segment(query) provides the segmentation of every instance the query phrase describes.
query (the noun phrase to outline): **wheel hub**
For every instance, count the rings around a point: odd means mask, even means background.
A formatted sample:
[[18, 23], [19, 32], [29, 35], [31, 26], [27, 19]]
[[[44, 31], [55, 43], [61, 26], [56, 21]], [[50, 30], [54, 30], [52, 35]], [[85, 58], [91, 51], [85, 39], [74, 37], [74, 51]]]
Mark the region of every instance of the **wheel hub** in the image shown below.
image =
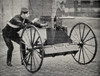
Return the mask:
[[79, 42], [78, 46], [82, 48], [83, 48], [84, 43], [83, 42]]

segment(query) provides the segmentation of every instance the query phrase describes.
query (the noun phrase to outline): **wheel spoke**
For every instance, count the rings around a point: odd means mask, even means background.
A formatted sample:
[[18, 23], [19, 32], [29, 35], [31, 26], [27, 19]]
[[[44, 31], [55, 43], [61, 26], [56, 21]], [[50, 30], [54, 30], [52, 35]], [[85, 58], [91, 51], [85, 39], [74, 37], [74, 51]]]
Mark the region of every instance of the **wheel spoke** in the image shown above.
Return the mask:
[[78, 23], [74, 26], [73, 27], [71, 30], [70, 35], [69, 33], [71, 40], [72, 38], [72, 45], [76, 45], [80, 47], [79, 48], [78, 50], [79, 50], [76, 54], [72, 54], [73, 57], [76, 62], [78, 62], [78, 63], [83, 65], [88, 64], [93, 61], [94, 58], [96, 54], [97, 50], [97, 45], [96, 47], [97, 43], [96, 37], [92, 29], [88, 24], [82, 23]]
[[91, 54], [95, 54], [93, 53], [85, 46], [84, 46]]
[[26, 29], [26, 33], [29, 40], [31, 46], [31, 41], [28, 34], [28, 31]]
[[36, 34], [36, 30], [34, 30], [34, 36], [32, 42], [34, 43], [35, 38]]
[[81, 53], [81, 49], [80, 47], [79, 56], [78, 61], [80, 61]]
[[85, 62], [85, 57], [84, 52], [82, 47], [83, 58], [84, 64]]
[[34, 69], [36, 69], [36, 65], [34, 55], [35, 57], [35, 53], [33, 56], [34, 62]]
[[84, 45], [95, 47], [95, 45], [85, 43]]
[[[24, 62], [25, 68], [30, 72], [34, 73], [38, 71], [41, 67], [43, 62], [42, 59], [43, 61], [43, 55], [44, 57], [43, 53], [44, 53], [43, 51], [41, 55], [40, 50], [41, 49], [43, 48], [41, 38], [37, 29], [33, 26], [28, 26], [30, 27], [26, 27], [22, 32], [22, 35], [21, 36], [24, 42], [25, 46], [25, 52], [26, 50], [25, 55], [26, 55], [24, 59], [23, 56], [23, 55], [22, 51], [21, 52], [22, 63], [23, 62]], [[22, 46], [20, 49], [21, 50], [22, 50]]]
[[80, 38], [80, 42], [82, 40], [81, 37], [81, 28], [79, 24], [79, 30]]
[[89, 30], [83, 39], [83, 42], [85, 40], [89, 33], [90, 33], [91, 29], [89, 29]]
[[31, 54], [31, 64], [30, 69], [32, 72], [32, 51]]
[[85, 49], [83, 48], [86, 55], [90, 62], [90, 59]]
[[39, 66], [39, 62], [36, 56], [35, 57], [35, 58]]
[[25, 58], [23, 59], [27, 59], [27, 58], [29, 54], [29, 52], [25, 54]]
[[85, 29], [85, 24], [84, 26], [82, 36], [82, 40], [83, 40]]
[[27, 63], [29, 63], [29, 62], [31, 55], [30, 53], [28, 57], [30, 58], [27, 59]]
[[37, 44], [39, 39], [40, 39], [40, 36], [39, 36], [34, 43], [35, 46]]
[[40, 58], [41, 60], [42, 55], [36, 50], [38, 52], [36, 52]]
[[30, 56], [30, 52], [28, 52], [26, 56], [24, 56], [26, 57], [22, 59], [24, 60], [26, 64], [25, 63], [26, 67], [28, 62], [29, 62]]
[[32, 28], [30, 28], [30, 31], [31, 41], [32, 43]]
[[26, 46], [29, 47], [29, 45], [25, 43]]
[[78, 36], [79, 37], [75, 29], [74, 30], [78, 39], [79, 41], [79, 39]]
[[30, 44], [25, 35], [23, 40], [25, 41], [25, 42]]
[[90, 38], [84, 41], [85, 42], [89, 41], [95, 38], [93, 37]]
[[24, 58], [27, 58], [30, 52], [28, 52], [24, 55], [27, 57]]
[[79, 39], [78, 40], [75, 36], [71, 35], [79, 42], [80, 42]]

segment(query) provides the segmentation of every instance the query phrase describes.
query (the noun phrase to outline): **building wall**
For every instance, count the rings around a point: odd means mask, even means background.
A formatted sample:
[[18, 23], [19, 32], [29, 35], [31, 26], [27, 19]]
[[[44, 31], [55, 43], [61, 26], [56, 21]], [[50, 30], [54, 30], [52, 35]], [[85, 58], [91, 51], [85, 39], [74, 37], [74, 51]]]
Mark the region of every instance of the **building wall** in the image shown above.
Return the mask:
[[98, 0], [82, 0], [78, 1], [80, 0], [76, 0], [74, 1], [75, 9], [75, 16], [80, 16], [93, 17], [100, 17], [100, 13], [99, 15], [100, 11], [100, 1]]
[[66, 11], [65, 15], [67, 16], [70, 15], [74, 15], [74, 0], [53, 0], [52, 11], [53, 9], [52, 14], [54, 16], [55, 16], [56, 10], [59, 6], [59, 3], [63, 1], [64, 3], [65, 13]]
[[43, 22], [48, 21], [49, 26], [51, 27], [52, 25], [51, 21], [52, 23], [51, 19], [52, 20], [51, 18], [52, 14], [52, 1], [54, 0], [29, 0], [29, 5], [30, 19], [32, 20], [37, 17], [38, 19], [39, 17], [42, 21]]
[[[19, 14], [19, 12], [22, 6], [23, 7], [28, 7], [30, 11], [31, 16], [29, 17], [32, 19], [36, 17], [40, 17], [43, 16], [49, 20], [49, 18], [52, 18], [52, 21], [55, 15], [56, 11], [56, 10], [58, 6], [58, 2], [64, 1], [65, 5], [66, 12], [66, 16], [70, 15], [71, 16], [87, 16], [85, 17], [89, 16], [96, 17], [100, 16], [99, 12], [100, 14], [100, 2], [99, 0], [0, 0], [0, 32], [1, 30], [11, 18], [12, 17], [17, 14]], [[90, 2], [92, 1], [92, 3]]]
[[30, 13], [32, 18], [44, 16], [51, 16], [52, 12], [52, 0], [29, 0], [29, 5]]
[[0, 0], [0, 32], [1, 30], [6, 24], [14, 15], [19, 14], [22, 7], [27, 7], [28, 9], [28, 0]]
[[54, 17], [57, 6], [57, 3], [63, 1], [64, 1], [65, 5], [65, 8], [66, 14], [64, 15], [69, 16], [79, 16], [92, 17], [100, 17], [100, 0], [53, 0], [53, 12], [52, 12]]
[[36, 17], [47, 16], [49, 16], [46, 18], [51, 17], [52, 13], [52, 1], [54, 0], [0, 0], [0, 33], [1, 31], [1, 30], [6, 24], [14, 15], [19, 14], [22, 7], [25, 7], [29, 8], [30, 15], [30, 19], [32, 19]]

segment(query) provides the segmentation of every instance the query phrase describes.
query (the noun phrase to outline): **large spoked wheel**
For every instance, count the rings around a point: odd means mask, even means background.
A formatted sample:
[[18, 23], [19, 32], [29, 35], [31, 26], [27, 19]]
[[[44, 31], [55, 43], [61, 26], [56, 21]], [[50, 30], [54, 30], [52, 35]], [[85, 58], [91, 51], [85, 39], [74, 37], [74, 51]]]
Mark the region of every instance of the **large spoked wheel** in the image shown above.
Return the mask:
[[21, 41], [20, 47], [21, 55], [21, 59], [22, 63], [29, 72], [34, 73], [38, 71], [41, 67], [43, 62], [44, 52], [44, 50], [41, 38], [39, 33], [36, 27], [34, 26], [27, 26], [27, 28], [26, 26], [22, 32], [21, 37], [23, 41]]
[[96, 37], [91, 27], [88, 25], [84, 23], [78, 23], [71, 29], [70, 36], [71, 40], [72, 38], [73, 44], [77, 45], [79, 50], [76, 54], [72, 54], [72, 55], [76, 62], [80, 63], [78, 64], [83, 64], [84, 65], [89, 63], [92, 62], [95, 57], [97, 50], [97, 42]]

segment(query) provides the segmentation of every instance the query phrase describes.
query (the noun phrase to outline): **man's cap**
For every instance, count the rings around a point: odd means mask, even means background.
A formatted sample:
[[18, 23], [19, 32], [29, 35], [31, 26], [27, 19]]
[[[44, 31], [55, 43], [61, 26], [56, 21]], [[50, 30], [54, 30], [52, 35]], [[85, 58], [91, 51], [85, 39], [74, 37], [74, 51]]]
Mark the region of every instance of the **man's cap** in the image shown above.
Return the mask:
[[28, 13], [28, 9], [26, 8], [21, 8], [21, 13]]
[[64, 1], [61, 1], [60, 4], [64, 4]]

